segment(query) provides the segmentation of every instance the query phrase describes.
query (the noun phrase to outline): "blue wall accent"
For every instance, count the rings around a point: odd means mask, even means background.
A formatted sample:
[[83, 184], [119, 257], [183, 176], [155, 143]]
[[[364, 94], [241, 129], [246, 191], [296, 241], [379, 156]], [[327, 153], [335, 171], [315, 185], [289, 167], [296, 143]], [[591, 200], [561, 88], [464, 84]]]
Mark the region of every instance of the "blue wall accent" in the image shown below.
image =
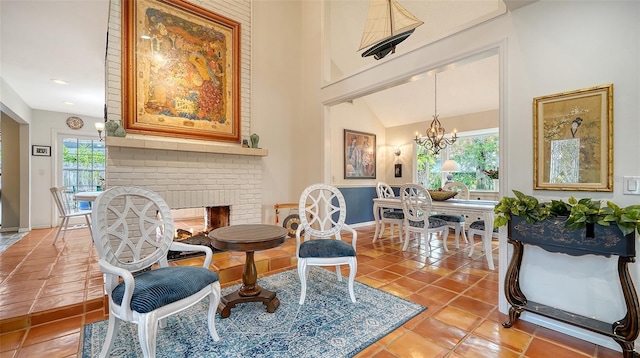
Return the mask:
[[357, 187], [339, 188], [345, 199], [347, 211], [346, 220], [346, 224], [354, 224], [364, 222], [371, 222], [374, 220], [373, 213], [373, 199], [377, 197], [376, 189], [373, 185], [372, 187]]

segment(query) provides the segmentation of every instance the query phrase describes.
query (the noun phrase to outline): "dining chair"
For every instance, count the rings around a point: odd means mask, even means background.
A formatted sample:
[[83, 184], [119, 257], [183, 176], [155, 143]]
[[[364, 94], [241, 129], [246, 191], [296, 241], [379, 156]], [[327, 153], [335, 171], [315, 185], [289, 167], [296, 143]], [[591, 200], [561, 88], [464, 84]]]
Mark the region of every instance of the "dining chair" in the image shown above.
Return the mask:
[[[373, 242], [376, 242], [378, 238], [383, 235], [385, 228], [385, 223], [389, 223], [390, 227], [390, 235], [393, 236], [394, 232], [394, 225], [398, 225], [399, 228], [398, 235], [402, 243], [404, 216], [402, 209], [382, 208], [380, 212], [380, 218], [381, 228], [379, 236], [373, 236]], [[391, 186], [381, 181], [377, 183], [376, 188], [378, 198], [394, 198], [395, 194]]]
[[[470, 248], [469, 252], [468, 257], [472, 257], [474, 250], [474, 236], [479, 235], [481, 238], [481, 252], [483, 252], [486, 244], [485, 231], [485, 224], [484, 220], [476, 220], [470, 224], [468, 232], [468, 237], [470, 241]], [[492, 231], [491, 237], [499, 239], [499, 233], [498, 228], [494, 227]]]
[[[156, 335], [158, 328], [166, 328], [167, 317], [190, 307], [208, 297], [209, 303], [207, 314], [209, 334], [215, 342], [220, 339], [215, 327], [214, 319], [221, 295], [221, 291], [218, 274], [209, 269], [212, 258], [212, 250], [206, 246], [174, 242], [175, 227], [169, 206], [159, 194], [142, 187], [114, 187], [101, 194], [94, 203], [92, 215], [94, 243], [99, 256], [99, 266], [104, 275], [106, 291], [109, 303], [109, 318], [105, 341], [99, 357], [108, 356], [121, 321], [138, 324], [138, 336], [144, 357], [154, 357], [156, 352]], [[167, 254], [169, 250], [176, 251], [197, 251], [206, 253], [203, 267], [187, 266], [168, 267]]]
[[[459, 249], [459, 237], [461, 232], [464, 242], [468, 242], [466, 233], [465, 232], [465, 225], [466, 223], [465, 216], [460, 214], [444, 213], [436, 213], [431, 216], [446, 221], [449, 227], [450, 228], [454, 229], [455, 239], [455, 247]], [[464, 200], [469, 200], [470, 195], [468, 187], [463, 182], [450, 182], [445, 184], [442, 188], [445, 191], [451, 191], [453, 190], [458, 192], [457, 197]]]
[[403, 208], [403, 212], [405, 217], [404, 225], [405, 239], [402, 251], [408, 250], [409, 238], [412, 233], [418, 234], [418, 241], [423, 235], [430, 250], [430, 238], [432, 234], [439, 234], [443, 239], [443, 246], [445, 251], [448, 251], [446, 244], [446, 232], [448, 228], [447, 222], [441, 219], [430, 216], [432, 208], [432, 200], [428, 190], [421, 185], [412, 183], [403, 185], [400, 189], [400, 196]]
[[[302, 192], [299, 202], [299, 215], [301, 222], [296, 231], [296, 252], [298, 272], [301, 283], [300, 306], [304, 303], [306, 296], [307, 282], [310, 266], [335, 266], [338, 281], [342, 281], [340, 265], [349, 265], [348, 289], [351, 301], [356, 302], [353, 285], [357, 269], [356, 248], [357, 232], [345, 223], [346, 215], [346, 206], [344, 197], [336, 187], [324, 184], [314, 184], [309, 186]], [[350, 243], [343, 241], [341, 235], [342, 231], [346, 231], [351, 234]]]
[[[66, 231], [75, 229], [88, 228], [91, 230], [91, 218], [90, 220], [91, 210], [76, 210], [75, 202], [67, 191], [67, 186], [51, 187], [50, 189], [58, 211], [59, 217], [61, 220], [52, 244], [55, 245], [55, 244], [61, 232], [63, 240]], [[79, 217], [84, 217], [86, 224], [69, 226], [70, 220]]]

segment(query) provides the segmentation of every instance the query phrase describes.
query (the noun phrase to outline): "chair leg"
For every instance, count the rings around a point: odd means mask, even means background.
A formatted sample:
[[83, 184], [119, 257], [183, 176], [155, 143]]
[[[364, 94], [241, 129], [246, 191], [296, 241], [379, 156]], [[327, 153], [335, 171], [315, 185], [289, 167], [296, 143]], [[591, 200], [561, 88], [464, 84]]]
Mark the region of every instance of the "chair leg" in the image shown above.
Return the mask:
[[301, 284], [301, 291], [299, 303], [301, 306], [304, 302], [306, 297], [306, 284], [307, 274], [308, 272], [306, 260], [302, 259], [298, 259], [298, 272]]
[[465, 232], [465, 222], [462, 222], [460, 223], [462, 236], [465, 243], [466, 244], [468, 244], [468, 241], [467, 236]]
[[468, 236], [470, 245], [470, 249], [469, 252], [468, 257], [471, 257], [473, 254], [475, 245], [474, 242], [474, 236], [476, 235], [476, 231], [474, 230], [469, 230]]
[[409, 239], [410, 231], [407, 229], [405, 229], [405, 238], [402, 251], [406, 251], [408, 249]]
[[455, 245], [456, 250], [457, 249], [459, 248], [459, 244], [460, 228], [461, 227], [459, 223], [455, 224], [454, 225]]
[[450, 227], [446, 226], [440, 231], [440, 234], [442, 238], [443, 244], [443, 248], [445, 252], [449, 252], [447, 242], [449, 230], [449, 228]]
[[350, 260], [349, 265], [349, 279], [348, 283], [350, 298], [353, 303], [357, 303], [356, 302], [354, 291], [354, 281], [357, 269], [357, 262], [355, 257], [354, 257]]
[[337, 280], [340, 282], [342, 282], [342, 278], [340, 265], [336, 265], [335, 268], [336, 266], [336, 270]]
[[[56, 242], [61, 232], [65, 230], [62, 229], [67, 227], [66, 226], [68, 221], [68, 217], [63, 217], [61, 221], [59, 226], [52, 244], [55, 245]], [[62, 238], [64, 239], [64, 234], [63, 232]]]
[[153, 311], [146, 314], [142, 314], [138, 323], [138, 335], [142, 350], [143, 356], [152, 358], [155, 357], [156, 351], [156, 337], [158, 326], [158, 322], [156, 314], [157, 312]]
[[208, 313], [208, 326], [210, 334], [214, 341], [219, 341], [220, 339], [215, 326], [215, 317], [218, 305], [221, 299], [221, 289], [219, 281], [218, 282], [212, 283], [211, 286], [212, 291], [209, 295], [210, 300], [209, 304]]
[[121, 320], [111, 313], [109, 316], [108, 325], [106, 336], [99, 357], [102, 358], [108, 357], [113, 345], [115, 335], [118, 330]]

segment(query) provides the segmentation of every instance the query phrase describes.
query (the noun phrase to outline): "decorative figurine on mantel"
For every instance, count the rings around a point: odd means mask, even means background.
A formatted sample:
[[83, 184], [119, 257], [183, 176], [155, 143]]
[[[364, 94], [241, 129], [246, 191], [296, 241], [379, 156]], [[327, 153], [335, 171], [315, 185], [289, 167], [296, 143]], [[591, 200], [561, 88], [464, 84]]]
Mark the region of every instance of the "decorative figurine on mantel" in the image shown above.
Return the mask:
[[112, 120], [108, 120], [105, 125], [106, 132], [107, 136], [120, 137], [126, 137], [126, 132], [119, 122], [119, 121]]
[[243, 139], [242, 143], [242, 147], [245, 148], [250, 148], [249, 143], [248, 145], [248, 141], [247, 139]]
[[258, 145], [259, 141], [259, 137], [256, 133], [252, 133], [250, 137], [251, 143], [251, 147], [254, 148], [259, 148]]

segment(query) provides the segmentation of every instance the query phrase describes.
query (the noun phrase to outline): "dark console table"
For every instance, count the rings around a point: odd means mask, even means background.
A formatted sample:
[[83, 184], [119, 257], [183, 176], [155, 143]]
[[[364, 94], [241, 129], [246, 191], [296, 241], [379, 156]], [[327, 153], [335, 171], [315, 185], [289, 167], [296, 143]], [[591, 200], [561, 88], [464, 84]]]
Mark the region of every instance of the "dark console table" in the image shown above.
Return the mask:
[[[509, 321], [502, 324], [505, 328], [510, 328], [519, 318], [522, 312], [526, 311], [550, 318], [613, 338], [622, 348], [623, 358], [640, 357], [639, 353], [634, 351], [634, 342], [639, 333], [639, 304], [638, 297], [628, 270], [628, 262], [635, 262], [635, 234], [623, 236], [617, 227], [600, 227], [596, 225], [595, 236], [590, 238], [586, 236], [584, 231], [564, 229], [562, 221], [530, 224], [519, 218], [513, 217], [509, 223], [508, 232], [508, 242], [514, 246], [513, 256], [508, 267], [505, 280], [505, 297], [511, 306], [509, 310]], [[606, 256], [618, 256], [618, 275], [627, 311], [626, 315], [621, 319], [613, 323], [601, 321], [562, 310], [540, 303], [527, 300], [520, 288], [520, 271], [525, 244], [537, 246], [551, 252], [557, 252], [575, 256], [590, 254]]]

